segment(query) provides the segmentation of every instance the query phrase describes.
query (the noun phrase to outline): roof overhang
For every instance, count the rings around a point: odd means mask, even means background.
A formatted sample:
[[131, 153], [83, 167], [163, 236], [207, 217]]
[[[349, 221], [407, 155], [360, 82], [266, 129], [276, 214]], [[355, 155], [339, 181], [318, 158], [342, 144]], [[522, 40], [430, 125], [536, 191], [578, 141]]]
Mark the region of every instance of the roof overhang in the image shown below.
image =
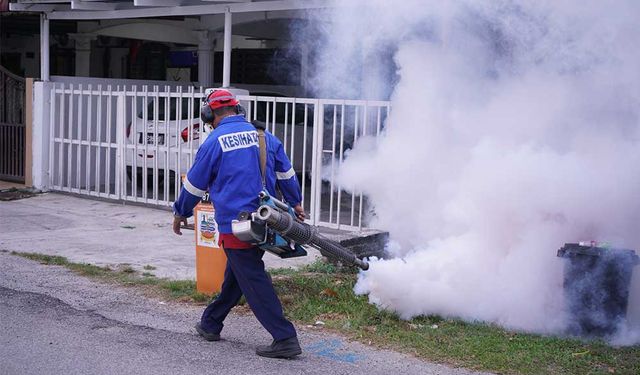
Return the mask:
[[49, 19], [68, 20], [90, 20], [185, 16], [220, 14], [227, 12], [237, 13], [327, 8], [334, 5], [334, 0], [178, 0], [37, 0], [19, 0], [14, 3], [10, 3], [10, 10], [13, 11], [45, 13]]

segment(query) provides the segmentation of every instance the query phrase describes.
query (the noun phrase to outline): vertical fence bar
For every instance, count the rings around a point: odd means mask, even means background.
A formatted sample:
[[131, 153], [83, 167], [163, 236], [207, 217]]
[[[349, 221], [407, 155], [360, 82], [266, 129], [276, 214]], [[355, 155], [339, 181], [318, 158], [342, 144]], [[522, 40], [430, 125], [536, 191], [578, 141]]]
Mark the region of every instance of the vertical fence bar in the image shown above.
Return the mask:
[[74, 85], [72, 84], [70, 85], [69, 104], [69, 108], [67, 126], [67, 154], [66, 152], [67, 158], [67, 167], [66, 171], [67, 177], [67, 191], [71, 192], [71, 155], [72, 149], [73, 131], [72, 127], [73, 123], [74, 105]]
[[[188, 163], [189, 169], [194, 158], [194, 144], [193, 129], [193, 125], [192, 121], [189, 121], [188, 128], [187, 140], [189, 145], [190, 151], [188, 161], [189, 159]], [[190, 87], [189, 94], [189, 98], [187, 107], [189, 114], [193, 113], [193, 106], [195, 99], [195, 89], [192, 87]], [[180, 132], [180, 129], [176, 130]], [[178, 133], [178, 139], [180, 136]]]
[[[143, 103], [143, 120], [141, 121], [142, 125], [140, 127], [140, 136], [142, 144], [143, 151], [142, 152], [142, 172], [141, 170], [142, 178], [142, 193], [144, 202], [148, 203], [148, 163], [147, 134], [147, 125], [149, 121], [148, 114], [149, 105], [150, 105], [149, 101], [148, 86], [144, 84], [143, 89], [144, 96]], [[137, 139], [138, 134], [136, 134]]]
[[[175, 139], [176, 139], [175, 143], [177, 151], [176, 158], [176, 174], [174, 183], [175, 189], [175, 193], [174, 200], [177, 200], [181, 187], [181, 181], [182, 175], [181, 171], [182, 145], [180, 134], [180, 130], [178, 127], [176, 130], [177, 133]], [[180, 107], [182, 106], [183, 94], [182, 87], [178, 87], [178, 98]], [[187, 99], [191, 101], [191, 98]]]
[[[170, 89], [167, 84], [164, 89], [168, 96], [167, 100], [165, 102], [165, 112], [164, 110], [165, 117], [164, 130], [163, 132], [164, 136], [164, 140], [162, 145], [161, 150], [164, 156], [164, 162], [163, 169], [164, 167], [163, 180], [163, 201], [167, 202], [169, 199], [169, 193], [168, 195], [169, 187], [169, 155], [167, 151], [166, 143], [169, 135], [169, 127], [171, 116], [170, 102], [172, 99]], [[180, 129], [179, 128], [181, 114], [176, 115], [176, 128]], [[156, 143], [160, 146], [159, 138]], [[177, 110], [177, 102], [175, 107]]]
[[313, 218], [312, 223], [314, 225], [320, 221], [321, 197], [322, 152], [323, 148], [324, 116], [324, 103], [318, 99], [314, 116], [315, 116], [313, 138], [314, 139], [313, 150], [312, 178], [311, 191], [312, 200], [311, 205], [312, 216]]
[[[174, 189], [174, 201], [177, 200], [178, 190], [179, 185], [178, 180], [182, 179], [181, 178], [180, 160], [180, 139], [181, 141], [180, 127], [176, 125], [175, 144], [176, 148], [175, 148], [178, 152], [175, 159], [175, 172], [173, 185]], [[176, 109], [176, 119], [181, 119], [181, 115], [183, 110], [183, 100], [182, 87], [178, 87], [176, 92], [177, 96]], [[189, 119], [191, 115], [190, 107], [187, 102], [187, 110], [189, 113]], [[171, 134], [167, 134], [171, 140]], [[180, 120], [176, 123], [180, 124]], [[168, 148], [171, 144], [167, 144]], [[172, 151], [171, 155], [175, 154]], [[192, 100], [186, 99], [190, 101]]]
[[131, 167], [130, 165], [131, 173], [131, 186], [132, 196], [134, 197], [134, 201], [138, 202], [138, 175], [137, 171], [138, 165], [138, 136], [137, 138], [138, 130], [138, 110], [137, 106], [138, 100], [138, 96], [137, 85], [133, 85], [132, 90], [133, 93], [132, 98], [132, 115], [128, 137], [132, 144], [132, 151], [128, 154], [131, 154]]
[[256, 120], [257, 118], [257, 113], [258, 101], [257, 97], [254, 97], [253, 115], [252, 120]]
[[89, 83], [88, 88], [89, 92], [87, 106], [87, 131], [86, 150], [85, 173], [85, 188], [88, 195], [91, 191], [91, 182], [90, 184], [91, 171], [90, 167], [91, 163], [91, 145], [93, 129], [93, 120], [92, 122], [93, 114], [93, 86]]
[[[358, 230], [360, 231], [362, 228], [363, 205], [363, 195], [362, 191], [360, 191], [359, 198], [359, 209]], [[365, 102], [363, 118], [363, 123], [362, 134], [363, 138], [366, 134], [366, 132], [368, 124], [368, 102]]]
[[81, 193], [81, 186], [80, 182], [81, 176], [81, 163], [82, 133], [83, 123], [82, 125], [83, 113], [83, 85], [81, 84], [79, 85], [78, 106], [77, 136], [76, 163], [76, 189]]
[[307, 154], [307, 141], [308, 133], [307, 135], [308, 119], [308, 105], [306, 102], [304, 105], [304, 119], [303, 123], [304, 125], [303, 132], [302, 155], [302, 182], [301, 180], [302, 188], [302, 205], [305, 210], [309, 207], [305, 207], [306, 186], [307, 164], [306, 156]]
[[54, 82], [51, 86], [50, 97], [50, 102], [49, 131], [50, 137], [49, 148], [49, 167], [48, 172], [49, 178], [49, 182], [46, 186], [55, 187], [55, 180], [54, 182], [55, 175], [54, 163], [55, 155], [55, 148], [56, 136], [55, 132], [56, 114], [55, 110], [56, 106], [56, 85]]
[[[344, 152], [344, 137], [345, 113], [345, 101], [343, 101], [341, 111], [342, 117], [341, 115], [340, 132], [340, 138], [339, 161], [338, 166], [341, 167], [343, 162]], [[342, 197], [342, 185], [340, 181], [338, 184], [338, 190], [337, 203], [338, 207], [337, 212], [337, 217], [336, 224], [340, 230], [341, 219]]]
[[96, 192], [99, 197], [101, 193], [100, 179], [101, 177], [101, 166], [102, 144], [102, 125], [103, 89], [101, 83], [98, 87], [98, 96], [96, 116], [97, 129], [96, 130], [96, 151], [95, 180]]
[[106, 155], [105, 178], [105, 193], [107, 197], [111, 194], [111, 175], [110, 177], [111, 167], [112, 129], [112, 115], [113, 107], [112, 103], [113, 99], [112, 85], [107, 86], [108, 91], [107, 104], [106, 129]]
[[277, 104], [276, 99], [274, 96], [272, 99], [273, 108], [272, 117], [272, 131], [271, 129], [272, 134], [276, 134], [276, 122]]
[[293, 98], [292, 109], [291, 130], [291, 134], [290, 155], [290, 159], [292, 160], [292, 164], [294, 164], [295, 156], [295, 139], [296, 117], [296, 98]]
[[329, 184], [330, 191], [329, 194], [330, 197], [329, 202], [329, 218], [328, 222], [332, 223], [333, 216], [334, 198], [334, 192], [335, 170], [335, 155], [336, 141], [337, 119], [337, 105], [333, 104], [333, 109], [332, 135], [331, 154], [331, 178]]
[[270, 102], [266, 101], [265, 102], [265, 111], [266, 109], [265, 116], [265, 130], [270, 131], [273, 133], [273, 129], [270, 130], [269, 128], [270, 112]]
[[[187, 160], [188, 160], [187, 169], [190, 169], [191, 166], [194, 158], [194, 144], [191, 140], [189, 143], [188, 141], [189, 147], [189, 156]], [[195, 90], [193, 86], [190, 86], [189, 91], [189, 95], [191, 103], [195, 100]]]
[[118, 86], [117, 93], [117, 107], [116, 111], [117, 116], [116, 123], [116, 154], [115, 183], [115, 192], [117, 196], [117, 199], [121, 199], [126, 195], [126, 191], [122, 191], [126, 189], [126, 183], [125, 185], [123, 175], [125, 172], [124, 162], [125, 144], [124, 139], [126, 116], [126, 85]]
[[153, 186], [152, 194], [152, 198], [155, 204], [158, 204], [158, 149], [157, 144], [159, 119], [160, 97], [159, 89], [158, 85], [154, 85], [153, 88], [154, 101], [154, 105], [153, 134], [153, 141], [154, 141], [152, 145], [153, 149], [153, 155], [152, 188]]
[[[288, 103], [284, 102], [285, 112], [285, 114], [283, 126], [284, 127], [283, 132], [283, 139], [284, 137], [283, 146], [286, 154], [287, 147], [288, 133]], [[289, 157], [291, 158], [292, 162], [293, 160], [289, 153]], [[293, 143], [294, 142], [289, 143], [292, 145]]]
[[[359, 106], [355, 106], [354, 126], [354, 130], [353, 145], [355, 146], [357, 140], [359, 115]], [[354, 226], [355, 216], [355, 203], [356, 195], [355, 191], [351, 191], [351, 209], [350, 222], [350, 226]]]

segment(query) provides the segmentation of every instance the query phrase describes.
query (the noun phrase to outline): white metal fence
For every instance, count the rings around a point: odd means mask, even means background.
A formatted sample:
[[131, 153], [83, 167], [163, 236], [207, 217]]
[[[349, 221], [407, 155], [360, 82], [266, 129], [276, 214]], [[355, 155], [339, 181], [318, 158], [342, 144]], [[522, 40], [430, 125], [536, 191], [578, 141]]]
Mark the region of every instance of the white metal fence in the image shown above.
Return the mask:
[[[199, 120], [199, 111], [204, 89], [163, 86], [130, 86], [88, 85], [56, 83], [50, 93], [50, 143], [49, 168], [52, 189], [86, 195], [165, 206], [172, 205], [181, 186], [181, 175], [188, 171], [200, 143], [209, 132]], [[342, 229], [357, 230], [368, 227], [368, 203], [362, 192], [346, 192], [336, 179], [338, 169], [346, 154], [363, 135], [379, 135], [390, 109], [389, 102], [250, 96], [238, 96], [246, 108], [248, 120], [265, 122], [268, 130], [280, 138], [300, 180], [303, 194], [303, 204], [309, 213], [309, 223]]]

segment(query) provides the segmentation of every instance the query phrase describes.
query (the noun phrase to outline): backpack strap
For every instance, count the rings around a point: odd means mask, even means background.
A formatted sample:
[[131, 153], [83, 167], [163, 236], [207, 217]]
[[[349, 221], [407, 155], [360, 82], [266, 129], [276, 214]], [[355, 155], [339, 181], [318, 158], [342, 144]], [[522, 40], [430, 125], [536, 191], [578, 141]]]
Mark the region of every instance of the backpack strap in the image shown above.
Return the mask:
[[260, 166], [262, 181], [263, 186], [266, 187], [266, 171], [267, 153], [265, 136], [264, 129], [257, 128], [258, 135], [259, 147], [260, 162]]

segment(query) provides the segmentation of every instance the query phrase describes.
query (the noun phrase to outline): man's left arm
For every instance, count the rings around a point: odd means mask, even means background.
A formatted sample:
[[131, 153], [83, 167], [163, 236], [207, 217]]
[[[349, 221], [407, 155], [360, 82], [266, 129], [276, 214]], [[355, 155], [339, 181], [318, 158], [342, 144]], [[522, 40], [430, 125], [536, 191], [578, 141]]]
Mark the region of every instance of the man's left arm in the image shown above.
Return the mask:
[[302, 199], [300, 185], [297, 179], [296, 174], [283, 148], [282, 144], [279, 144], [275, 154], [275, 163], [276, 183], [278, 188], [282, 193], [284, 198], [294, 209], [299, 220], [304, 220], [306, 215], [302, 207]]

